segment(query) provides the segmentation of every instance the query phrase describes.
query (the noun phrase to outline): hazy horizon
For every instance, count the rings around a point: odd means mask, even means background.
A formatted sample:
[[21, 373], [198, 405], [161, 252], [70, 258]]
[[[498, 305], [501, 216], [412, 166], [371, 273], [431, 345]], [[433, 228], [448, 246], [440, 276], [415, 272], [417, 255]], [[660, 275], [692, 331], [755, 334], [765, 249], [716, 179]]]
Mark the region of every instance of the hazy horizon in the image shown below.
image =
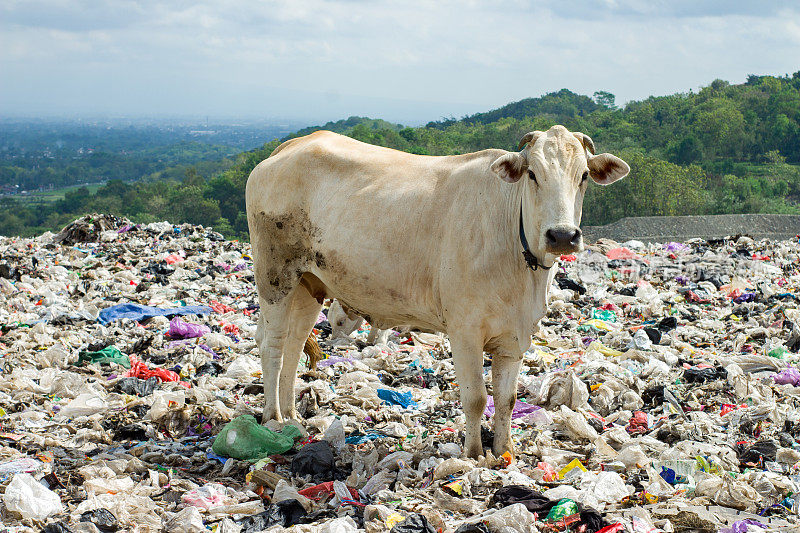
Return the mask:
[[507, 0], [495, 2], [317, 0], [252, 2], [230, 0], [189, 2], [54, 0], [5, 2], [0, 13], [0, 116], [21, 118], [104, 119], [219, 121], [318, 123], [359, 115], [416, 125], [450, 116], [459, 117], [564, 88], [587, 95], [602, 90], [616, 94], [618, 103], [698, 89], [717, 78], [740, 84], [750, 74], [789, 74], [800, 69], [800, 9], [790, 1], [759, 5], [739, 0], [722, 2], [615, 0], [566, 2], [554, 5], [539, 1]]

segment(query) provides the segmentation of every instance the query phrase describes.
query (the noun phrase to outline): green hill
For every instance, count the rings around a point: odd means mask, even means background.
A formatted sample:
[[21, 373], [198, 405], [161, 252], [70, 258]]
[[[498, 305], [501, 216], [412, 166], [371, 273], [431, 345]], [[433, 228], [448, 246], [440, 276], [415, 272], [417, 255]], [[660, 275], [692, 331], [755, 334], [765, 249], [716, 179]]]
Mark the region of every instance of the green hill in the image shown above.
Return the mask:
[[[584, 203], [584, 224], [591, 225], [605, 224], [626, 216], [687, 215], [742, 213], [800, 213], [800, 71], [790, 76], [750, 76], [745, 83], [733, 85], [718, 79], [699, 91], [649, 98], [616, 108], [613, 95], [599, 91], [591, 98], [565, 89], [536, 98], [529, 98], [483, 113], [431, 123], [413, 129], [373, 118], [355, 117], [296, 132], [287, 139], [321, 129], [331, 129], [369, 143], [420, 154], [441, 155], [466, 153], [490, 147], [513, 150], [524, 133], [560, 124], [592, 136], [599, 151], [613, 152], [627, 160], [632, 169], [630, 176], [611, 187], [592, 186]], [[246, 239], [247, 227], [244, 212], [244, 185], [251, 170], [281, 142], [275, 139], [256, 150], [239, 154], [230, 168], [208, 180], [192, 170], [182, 182], [174, 181], [127, 185], [112, 182], [91, 195], [86, 191], [67, 193], [64, 199], [33, 210], [0, 198], [0, 234], [31, 234], [56, 227], [83, 212], [106, 211], [144, 221], [165, 219], [213, 225], [227, 235]]]

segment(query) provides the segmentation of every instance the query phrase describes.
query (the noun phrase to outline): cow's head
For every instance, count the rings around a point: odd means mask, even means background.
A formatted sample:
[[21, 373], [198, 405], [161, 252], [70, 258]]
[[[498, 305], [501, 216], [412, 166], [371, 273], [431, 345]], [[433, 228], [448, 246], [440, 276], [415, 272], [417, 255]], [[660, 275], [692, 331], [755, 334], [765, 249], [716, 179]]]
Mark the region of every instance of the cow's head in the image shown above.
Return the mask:
[[546, 132], [538, 131], [527, 133], [519, 143], [520, 152], [505, 154], [492, 163], [491, 170], [507, 183], [520, 183], [525, 188], [522, 192], [523, 217], [531, 248], [535, 251], [557, 254], [569, 253], [581, 250], [584, 245], [580, 228], [583, 198], [590, 178], [600, 185], [608, 185], [626, 176], [630, 170], [628, 164], [616, 156], [606, 153], [596, 155], [593, 141], [585, 134], [578, 132], [569, 132], [564, 126], [554, 126]]
[[331, 304], [327, 315], [332, 331], [331, 333], [333, 338], [340, 338], [349, 336], [352, 332], [357, 330], [361, 326], [363, 319], [350, 310], [343, 307], [338, 300], [334, 300]]

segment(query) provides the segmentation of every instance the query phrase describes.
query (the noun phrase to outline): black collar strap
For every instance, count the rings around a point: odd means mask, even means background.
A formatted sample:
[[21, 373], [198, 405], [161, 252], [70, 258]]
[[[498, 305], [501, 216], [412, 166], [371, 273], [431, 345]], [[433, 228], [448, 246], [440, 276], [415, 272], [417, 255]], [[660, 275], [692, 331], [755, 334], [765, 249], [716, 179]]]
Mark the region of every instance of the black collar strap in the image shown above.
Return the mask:
[[525, 234], [523, 223], [522, 207], [521, 205], [519, 220], [519, 236], [523, 249], [522, 254], [527, 265], [531, 270], [535, 271], [540, 268], [544, 270], [549, 270], [554, 265], [544, 266], [531, 251], [527, 240]]

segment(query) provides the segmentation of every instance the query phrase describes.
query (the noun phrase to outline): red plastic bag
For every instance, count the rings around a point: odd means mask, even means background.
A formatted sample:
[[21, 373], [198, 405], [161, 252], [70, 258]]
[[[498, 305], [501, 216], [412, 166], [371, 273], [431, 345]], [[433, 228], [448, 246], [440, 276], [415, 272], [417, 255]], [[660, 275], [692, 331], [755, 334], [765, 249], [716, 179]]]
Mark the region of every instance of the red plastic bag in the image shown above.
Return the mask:
[[626, 429], [630, 434], [642, 434], [647, 432], [649, 427], [647, 414], [642, 411], [638, 411], [634, 413], [634, 415], [629, 421], [629, 423]]
[[720, 411], [720, 416], [723, 416], [733, 411], [737, 410], [741, 408], [745, 408], [748, 406], [745, 404], [738, 405], [732, 404], [722, 404], [721, 413]]
[[209, 306], [211, 307], [214, 312], [222, 314], [230, 312], [235, 312], [235, 309], [225, 304], [219, 302], [215, 300], [212, 300]]
[[[299, 494], [315, 501], [328, 497], [334, 494], [333, 481], [330, 481], [323, 483], [298, 491]], [[359, 497], [358, 493], [353, 487], [347, 487], [355, 502], [359, 502]]]
[[145, 380], [151, 377], [157, 377], [163, 382], [178, 382], [185, 387], [189, 387], [189, 383], [181, 382], [180, 377], [177, 373], [163, 368], [150, 368], [140, 360], [134, 356], [130, 356], [131, 366], [130, 370], [125, 373], [123, 377], [134, 377]]
[[545, 462], [539, 462], [536, 468], [543, 470], [545, 473], [542, 481], [549, 482], [556, 481], [558, 478], [558, 474], [555, 470], [549, 463]]

